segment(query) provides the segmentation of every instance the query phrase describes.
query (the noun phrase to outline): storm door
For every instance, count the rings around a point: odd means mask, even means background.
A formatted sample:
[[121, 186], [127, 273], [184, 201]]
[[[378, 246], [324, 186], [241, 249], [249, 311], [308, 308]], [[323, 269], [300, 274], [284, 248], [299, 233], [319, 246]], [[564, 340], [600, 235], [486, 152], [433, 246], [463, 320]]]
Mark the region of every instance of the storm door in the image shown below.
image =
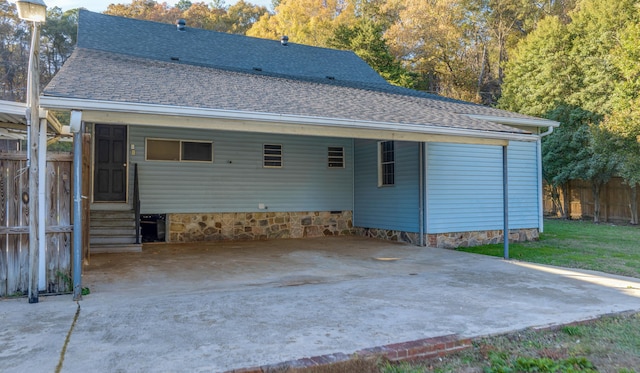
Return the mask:
[[94, 202], [126, 202], [127, 162], [127, 127], [124, 125], [114, 125], [96, 124], [94, 133], [95, 139], [94, 170]]

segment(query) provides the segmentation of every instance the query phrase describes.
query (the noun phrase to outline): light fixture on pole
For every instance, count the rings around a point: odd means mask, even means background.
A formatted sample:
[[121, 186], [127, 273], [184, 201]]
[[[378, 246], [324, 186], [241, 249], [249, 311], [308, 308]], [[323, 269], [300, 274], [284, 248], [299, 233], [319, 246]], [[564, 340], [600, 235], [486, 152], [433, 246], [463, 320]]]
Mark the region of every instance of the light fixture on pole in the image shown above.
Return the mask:
[[43, 0], [17, 0], [16, 3], [20, 19], [33, 22], [44, 22], [46, 18], [46, 6]]
[[39, 225], [39, 200], [38, 196], [39, 182], [38, 159], [38, 145], [40, 134], [39, 101], [39, 54], [40, 36], [39, 23], [46, 21], [46, 6], [43, 0], [18, 0], [16, 3], [20, 19], [33, 22], [33, 28], [29, 60], [27, 92], [27, 105], [26, 114], [28, 134], [28, 142], [29, 192], [28, 196], [29, 220], [29, 284], [28, 291], [29, 303], [38, 303], [39, 271], [39, 252], [40, 248]]

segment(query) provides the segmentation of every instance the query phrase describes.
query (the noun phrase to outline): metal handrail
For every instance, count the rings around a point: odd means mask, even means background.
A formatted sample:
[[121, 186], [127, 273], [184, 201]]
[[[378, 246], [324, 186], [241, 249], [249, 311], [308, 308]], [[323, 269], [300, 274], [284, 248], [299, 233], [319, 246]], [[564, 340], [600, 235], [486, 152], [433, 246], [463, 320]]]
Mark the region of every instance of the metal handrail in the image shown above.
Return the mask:
[[136, 244], [140, 244], [141, 242], [140, 217], [140, 204], [141, 206], [139, 192], [138, 169], [138, 165], [136, 162], [134, 165], [134, 209], [135, 213], [136, 233]]

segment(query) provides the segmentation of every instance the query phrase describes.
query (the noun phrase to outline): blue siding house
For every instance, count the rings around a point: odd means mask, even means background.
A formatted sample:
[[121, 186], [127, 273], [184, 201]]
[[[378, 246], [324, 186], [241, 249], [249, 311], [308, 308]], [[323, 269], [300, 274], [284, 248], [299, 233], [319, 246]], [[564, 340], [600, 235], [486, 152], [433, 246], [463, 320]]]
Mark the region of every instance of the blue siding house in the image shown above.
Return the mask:
[[558, 123], [390, 85], [353, 52], [306, 46], [292, 42], [267, 40], [79, 11], [78, 43], [71, 57], [45, 89], [39, 102], [44, 109], [71, 111], [73, 132], [91, 134], [91, 251], [118, 251], [139, 245], [141, 231], [143, 240], [175, 242], [315, 237], [333, 235], [360, 235], [441, 247], [452, 247], [502, 241], [507, 212], [512, 240], [535, 239], [542, 229], [540, 138], [557, 127]]

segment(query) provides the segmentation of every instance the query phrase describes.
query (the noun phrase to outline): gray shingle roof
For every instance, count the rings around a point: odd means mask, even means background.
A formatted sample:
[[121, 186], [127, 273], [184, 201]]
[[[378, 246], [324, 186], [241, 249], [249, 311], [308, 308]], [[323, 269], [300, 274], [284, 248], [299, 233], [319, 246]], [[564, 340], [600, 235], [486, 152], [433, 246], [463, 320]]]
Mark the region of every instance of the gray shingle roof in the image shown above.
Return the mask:
[[79, 18], [78, 45], [72, 55], [43, 92], [43, 96], [118, 102], [240, 111], [245, 113], [276, 114], [353, 121], [366, 121], [512, 133], [527, 133], [515, 128], [468, 116], [474, 115], [515, 119], [536, 119], [527, 116], [390, 85], [357, 56], [350, 52], [292, 44], [285, 47], [274, 41], [189, 28], [181, 33], [172, 25], [109, 16], [82, 10]]
[[81, 10], [79, 16], [77, 47], [95, 49], [164, 61], [170, 61], [177, 58], [180, 62], [221, 68], [250, 70], [257, 69], [267, 72], [299, 77], [320, 78], [332, 77], [338, 80], [385, 84], [385, 80], [361, 59], [352, 52], [296, 44], [293, 39], [287, 46], [282, 46], [279, 41], [255, 38], [186, 27], [184, 32], [178, 31], [175, 25], [112, 16]]
[[77, 48], [44, 91], [45, 96], [74, 98], [107, 101], [217, 109], [367, 121], [425, 125], [454, 128], [506, 132], [522, 132], [510, 127], [457, 114], [433, 104], [431, 99], [417, 96], [407, 96], [366, 86], [318, 83], [314, 81], [218, 69], [209, 67], [146, 59], [127, 55], [81, 48]]

